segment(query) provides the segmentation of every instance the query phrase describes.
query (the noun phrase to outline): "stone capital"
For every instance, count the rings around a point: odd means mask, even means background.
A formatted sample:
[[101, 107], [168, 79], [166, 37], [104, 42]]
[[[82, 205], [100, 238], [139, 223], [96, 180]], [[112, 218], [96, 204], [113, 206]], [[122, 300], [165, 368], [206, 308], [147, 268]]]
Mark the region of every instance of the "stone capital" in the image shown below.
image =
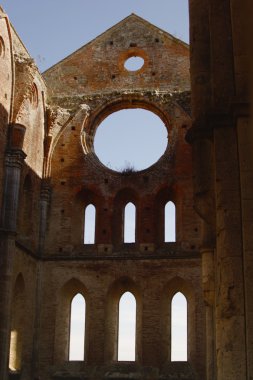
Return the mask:
[[22, 150], [18, 149], [10, 149], [6, 151], [5, 156], [5, 166], [8, 167], [15, 167], [21, 169], [22, 166], [26, 157], [26, 155]]
[[47, 203], [50, 199], [51, 191], [51, 187], [49, 183], [47, 182], [42, 182], [40, 194], [40, 197], [41, 201], [47, 201]]

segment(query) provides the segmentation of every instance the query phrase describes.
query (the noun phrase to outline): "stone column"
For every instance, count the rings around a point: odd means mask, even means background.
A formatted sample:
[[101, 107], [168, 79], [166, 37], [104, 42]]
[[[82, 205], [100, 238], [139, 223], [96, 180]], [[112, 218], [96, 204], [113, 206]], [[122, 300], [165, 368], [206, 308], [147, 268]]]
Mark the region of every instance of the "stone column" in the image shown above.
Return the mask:
[[10, 342], [10, 317], [11, 309], [12, 287], [12, 278], [13, 262], [15, 250], [15, 238], [18, 206], [21, 170], [24, 160], [26, 156], [21, 149], [10, 149], [6, 152], [5, 163], [5, 171], [4, 186], [3, 203], [1, 219], [0, 266], [0, 349], [0, 376], [1, 380], [8, 380], [8, 374], [9, 344]]
[[8, 231], [16, 231], [17, 216], [18, 206], [18, 202], [21, 170], [23, 162], [26, 156], [23, 151], [17, 149], [13, 149], [7, 151], [5, 159], [5, 175], [4, 184], [3, 205], [2, 209], [1, 222], [2, 228]]
[[[40, 318], [41, 296], [42, 296], [41, 281], [42, 272], [41, 265], [41, 261], [38, 261], [37, 265], [36, 280], [36, 295], [35, 310], [34, 333], [33, 343], [32, 366], [32, 370], [31, 370], [33, 378], [39, 377], [39, 334], [41, 323]], [[50, 184], [45, 180], [41, 184], [40, 203], [40, 223], [39, 240], [39, 244], [38, 253], [40, 257], [44, 255], [44, 245], [45, 241], [48, 215], [49, 204], [50, 200], [51, 190]]]
[[47, 224], [48, 216], [48, 212], [51, 193], [51, 189], [50, 185], [47, 180], [46, 182], [45, 179], [42, 183], [41, 189], [40, 200], [40, 223], [39, 244], [39, 255], [41, 256], [43, 253], [44, 245], [45, 241]]

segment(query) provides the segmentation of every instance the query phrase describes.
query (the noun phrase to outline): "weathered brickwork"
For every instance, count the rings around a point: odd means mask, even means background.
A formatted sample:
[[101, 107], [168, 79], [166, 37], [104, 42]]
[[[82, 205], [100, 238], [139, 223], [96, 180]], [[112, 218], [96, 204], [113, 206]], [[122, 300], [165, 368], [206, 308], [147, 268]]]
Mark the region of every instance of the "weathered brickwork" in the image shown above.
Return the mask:
[[[11, 111], [12, 83], [13, 85], [13, 70], [11, 49], [10, 38], [10, 28], [7, 17], [4, 17], [0, 19], [1, 34], [0, 39], [0, 74], [1, 78], [0, 95], [0, 120], [2, 128], [1, 127], [0, 136], [1, 141], [0, 148], [0, 157], [2, 163], [4, 160], [4, 154], [7, 138], [7, 127]], [[1, 165], [0, 170], [0, 182], [3, 183], [3, 165]], [[0, 194], [2, 200], [2, 193], [3, 189], [1, 185]]]
[[[45, 72], [45, 77], [49, 84], [50, 92], [53, 99], [57, 98], [57, 103], [62, 105], [64, 101], [70, 102], [73, 97], [79, 97], [81, 102], [81, 96], [85, 94], [106, 92], [110, 93], [118, 89], [124, 90], [145, 89], [156, 89], [174, 92], [175, 91], [190, 90], [189, 79], [189, 55], [187, 46], [182, 42], [133, 15], [124, 20], [124, 29], [121, 22], [62, 61]], [[137, 55], [143, 57], [145, 62], [138, 74], [125, 70], [124, 65], [126, 58]], [[93, 69], [89, 70], [92, 62], [94, 63]], [[77, 107], [79, 103], [75, 101], [73, 106]], [[63, 79], [66, 85], [62, 88]]]
[[[240, 29], [244, 7], [236, 8], [236, 2], [214, 0], [210, 5], [207, 0], [191, 0], [190, 5], [191, 49], [184, 43], [133, 14], [46, 71], [42, 76], [0, 6], [0, 161], [1, 231], [0, 254], [0, 378], [25, 380], [78, 379], [131, 379], [245, 380], [253, 377], [252, 354], [253, 350], [252, 299], [252, 162], [249, 158], [252, 150], [247, 92], [246, 46], [241, 44]], [[153, 112], [160, 117], [168, 131], [168, 145], [163, 155], [154, 165], [142, 171], [116, 172], [104, 166], [94, 152], [94, 136], [101, 122], [113, 112], [131, 108], [142, 108]], [[130, 291], [136, 298], [136, 360], [132, 362], [117, 361], [119, 299], [125, 291]], [[188, 327], [188, 362], [171, 362], [171, 301], [176, 292], [182, 292], [187, 299]], [[72, 298], [80, 292], [86, 300], [85, 352], [83, 361], [69, 361], [70, 307]], [[136, 210], [136, 239], [134, 243], [123, 243], [124, 209], [128, 202], [134, 203]], [[164, 242], [164, 207], [169, 200], [176, 205], [176, 242]], [[91, 203], [96, 209], [95, 244], [84, 244], [84, 210]], [[144, 63], [140, 70], [130, 71], [125, 68], [125, 61], [132, 56], [143, 57]]]

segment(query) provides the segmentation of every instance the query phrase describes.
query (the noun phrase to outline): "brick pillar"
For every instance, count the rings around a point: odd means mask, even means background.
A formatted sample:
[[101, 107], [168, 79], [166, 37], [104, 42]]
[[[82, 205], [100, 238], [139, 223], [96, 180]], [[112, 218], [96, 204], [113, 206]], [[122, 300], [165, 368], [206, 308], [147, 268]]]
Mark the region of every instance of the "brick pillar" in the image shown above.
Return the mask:
[[217, 232], [216, 249], [216, 261], [215, 265], [216, 273], [216, 339], [217, 361], [217, 380], [228, 380], [247, 379], [246, 346], [245, 303], [244, 274], [243, 261], [243, 248], [241, 222], [240, 176], [238, 164], [238, 157], [237, 134], [235, 128], [230, 127], [229, 119], [226, 127], [219, 127], [215, 131], [216, 189], [216, 228]]
[[236, 98], [236, 85], [237, 69], [235, 63], [234, 49], [231, 19], [231, 0], [209, 0], [210, 40], [212, 82], [212, 108], [210, 124], [214, 130], [215, 176], [216, 216], [216, 250], [215, 271], [216, 278], [215, 301], [216, 342], [217, 362], [217, 380], [226, 380], [247, 379], [246, 347], [245, 308], [245, 295], [243, 269], [243, 248], [241, 224], [240, 174], [238, 164], [238, 146], [235, 122], [231, 116], [231, 106]]
[[246, 345], [247, 349], [247, 355], [248, 379], [253, 378], [253, 363], [252, 359], [253, 355], [253, 300], [252, 296], [253, 282], [253, 239], [252, 235], [253, 217], [253, 153], [253, 123], [246, 115], [243, 117], [239, 117], [237, 121], [238, 147], [240, 162], [241, 199], [242, 215], [242, 235], [243, 239], [244, 281], [245, 290], [246, 334], [247, 341]]
[[202, 256], [202, 283], [204, 295], [205, 308], [206, 326], [206, 380], [212, 380], [216, 379], [216, 364], [215, 341], [215, 287], [214, 264], [214, 249], [208, 248], [202, 248], [201, 252]]
[[0, 266], [0, 349], [0, 376], [1, 380], [8, 380], [8, 374], [9, 344], [10, 336], [10, 317], [11, 309], [12, 287], [12, 279], [13, 261], [15, 250], [15, 239], [19, 194], [21, 169], [26, 156], [21, 149], [9, 149], [6, 154], [5, 161], [5, 171], [4, 186], [3, 203], [1, 219]]
[[192, 95], [192, 104], [193, 126], [187, 137], [188, 141], [192, 144], [193, 152], [194, 203], [194, 207], [196, 211], [202, 219], [202, 239], [201, 243], [202, 263], [202, 281], [205, 304], [206, 326], [206, 380], [216, 380], [215, 333], [214, 287], [215, 275], [214, 269], [215, 235], [215, 207], [214, 184], [214, 159], [213, 136], [207, 117], [210, 112], [211, 102], [211, 61], [209, 13], [210, 13], [209, 0], [189, 0], [190, 14], [191, 83]]

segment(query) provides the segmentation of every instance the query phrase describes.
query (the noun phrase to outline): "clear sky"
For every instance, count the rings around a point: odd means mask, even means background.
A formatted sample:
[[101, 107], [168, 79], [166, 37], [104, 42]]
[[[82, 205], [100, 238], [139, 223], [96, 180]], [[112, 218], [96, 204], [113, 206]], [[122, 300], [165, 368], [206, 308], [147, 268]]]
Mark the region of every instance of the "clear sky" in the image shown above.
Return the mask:
[[[101, 124], [97, 130], [95, 137], [94, 145], [95, 151], [101, 162], [105, 165], [114, 170], [119, 171], [130, 168], [136, 171], [145, 169], [155, 163], [165, 151], [167, 146], [167, 140], [168, 132], [162, 120], [155, 114], [147, 110], [138, 109], [126, 109], [115, 112], [107, 117]], [[131, 148], [131, 154], [129, 154], [129, 145]], [[129, 138], [130, 145], [126, 144]], [[116, 143], [115, 136], [118, 136]]]
[[0, 0], [0, 4], [4, 9], [28, 50], [30, 54], [36, 61], [41, 71], [43, 71], [102, 33], [106, 30], [133, 12], [164, 30], [187, 42], [188, 42], [189, 17], [188, 14], [188, 0], [71, 0]]
[[[189, 42], [189, 27], [188, 0], [71, 0], [0, 0], [0, 4], [8, 15], [12, 23], [31, 56], [36, 62], [41, 72], [48, 68], [90, 41], [132, 13], [136, 14], [187, 43]], [[181, 319], [177, 315], [176, 319], [178, 324], [176, 330], [179, 335], [174, 337], [176, 343], [172, 343], [176, 349], [174, 360], [186, 360], [185, 346], [180, 348], [180, 342], [186, 339]], [[77, 325], [83, 325], [84, 307], [80, 299], [77, 303]], [[80, 330], [77, 326], [73, 339], [72, 356], [77, 358], [75, 351], [80, 340]], [[123, 166], [117, 162], [117, 157], [115, 163], [105, 155], [105, 164], [109, 161], [111, 165], [117, 168]], [[179, 313], [185, 309], [185, 300], [179, 297], [178, 306]], [[131, 334], [124, 327], [126, 352], [130, 350], [127, 340]], [[128, 142], [124, 137], [124, 145], [129, 144], [129, 152], [132, 148], [132, 134]], [[140, 116], [138, 124], [150, 124]], [[131, 120], [124, 116], [125, 125], [131, 125]], [[157, 157], [162, 154], [165, 148], [161, 147]], [[126, 304], [124, 315], [129, 311], [129, 305]], [[152, 146], [155, 151], [159, 144], [153, 143]], [[160, 138], [164, 140], [164, 136], [160, 134]], [[143, 163], [145, 167], [151, 165]], [[118, 126], [121, 121], [116, 121]], [[126, 156], [125, 161], [130, 161]], [[115, 146], [119, 145], [118, 141]]]

